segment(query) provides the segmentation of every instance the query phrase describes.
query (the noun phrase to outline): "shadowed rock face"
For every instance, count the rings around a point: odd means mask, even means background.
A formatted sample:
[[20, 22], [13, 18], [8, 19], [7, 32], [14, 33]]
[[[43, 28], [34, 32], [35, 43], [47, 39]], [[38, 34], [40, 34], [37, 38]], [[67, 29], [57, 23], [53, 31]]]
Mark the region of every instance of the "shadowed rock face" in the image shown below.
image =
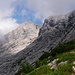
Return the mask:
[[[8, 57], [9, 61], [8, 59], [6, 62], [4, 58], [4, 62], [2, 65], [1, 63], [0, 70], [1, 75], [14, 75], [16, 71], [18, 71], [20, 67], [21, 62], [22, 63], [26, 63], [27, 62], [31, 64], [35, 62], [38, 58], [40, 58], [41, 55], [45, 52], [51, 51], [51, 49], [52, 49], [58, 45], [60, 43], [67, 42], [71, 40], [75, 39], [75, 11], [72, 11], [72, 12], [64, 16], [60, 16], [50, 17], [46, 19], [45, 20], [43, 26], [40, 28], [39, 35], [34, 41], [25, 48], [22, 50], [20, 47], [21, 51], [20, 51], [16, 54]], [[7, 34], [7, 37], [10, 37], [7, 41], [9, 42], [9, 40], [12, 40], [10, 38], [15, 38], [12, 36], [13, 37], [8, 36]], [[19, 65], [18, 62], [18, 61], [20, 61]], [[33, 32], [29, 31], [31, 32], [30, 34]], [[19, 33], [18, 37], [20, 35]], [[9, 34], [11, 35], [10, 32]], [[15, 33], [14, 35], [16, 35]], [[25, 40], [24, 42], [26, 42]], [[28, 36], [29, 38], [29, 35]]]

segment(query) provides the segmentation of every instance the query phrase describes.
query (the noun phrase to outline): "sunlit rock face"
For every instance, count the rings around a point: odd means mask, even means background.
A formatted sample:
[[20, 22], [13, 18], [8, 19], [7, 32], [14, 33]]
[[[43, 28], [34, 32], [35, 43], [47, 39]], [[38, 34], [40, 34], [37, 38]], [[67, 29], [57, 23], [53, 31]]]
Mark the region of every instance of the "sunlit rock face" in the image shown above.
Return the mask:
[[37, 37], [38, 36], [39, 28], [38, 26], [28, 21], [26, 22], [21, 25], [16, 29], [9, 33], [5, 35], [5, 41], [3, 45], [3, 47], [7, 48], [4, 50], [6, 50], [2, 55], [6, 52], [11, 54], [15, 54], [22, 50], [22, 49], [26, 48], [26, 46], [33, 42]]
[[[27, 22], [23, 24], [15, 30], [11, 32], [6, 35], [5, 36], [6, 41], [4, 43], [1, 49], [2, 52], [0, 52], [1, 53], [0, 56], [0, 74], [3, 75], [14, 75], [16, 71], [17, 72], [19, 70], [21, 66], [19, 66], [23, 63], [27, 63], [28, 62], [30, 64], [34, 63], [35, 61], [39, 59], [41, 55], [45, 52], [49, 52], [50, 51], [59, 44], [65, 42], [67, 42], [71, 40], [75, 39], [75, 11], [72, 11], [72, 12], [63, 16], [62, 15], [58, 16], [55, 16], [46, 18], [41, 28], [40, 27], [40, 31], [39, 28], [39, 27], [30, 22]], [[20, 63], [19, 64], [16, 62], [20, 61]], [[4, 59], [2, 58], [1, 60], [2, 55], [4, 58]], [[39, 36], [38, 37], [38, 33], [39, 31]], [[7, 60], [6, 58], [7, 55]]]
[[[12, 62], [15, 60], [11, 60], [15, 58], [13, 56], [24, 49], [36, 39], [38, 35], [40, 26], [36, 25], [33, 23], [29, 21], [28, 21], [20, 25], [19, 26], [19, 27], [11, 32], [10, 32], [3, 37], [5, 38], [3, 42], [0, 43], [0, 75], [10, 75], [11, 74], [6, 74], [7, 72], [8, 71], [4, 70], [5, 67], [2, 66], [6, 66], [9, 65], [10, 62], [12, 61]], [[17, 59], [19, 56], [16, 58]], [[9, 67], [8, 70], [10, 69]], [[6, 71], [6, 73], [4, 72]]]

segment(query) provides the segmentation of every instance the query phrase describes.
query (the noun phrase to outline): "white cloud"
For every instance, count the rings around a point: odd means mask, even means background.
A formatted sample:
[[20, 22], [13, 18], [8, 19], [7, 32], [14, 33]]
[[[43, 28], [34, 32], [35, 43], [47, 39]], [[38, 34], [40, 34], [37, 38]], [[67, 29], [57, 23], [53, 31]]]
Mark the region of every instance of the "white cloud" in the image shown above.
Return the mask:
[[15, 6], [14, 8], [13, 3], [16, 3], [14, 2], [18, 0], [0, 0], [0, 40], [1, 38], [1, 37], [14, 29], [19, 25], [17, 24], [15, 19], [12, 18], [12, 16], [14, 12]]
[[37, 18], [40, 19], [42, 18], [43, 19], [49, 16], [57, 15], [60, 14], [64, 14], [74, 9], [75, 7], [75, 0], [27, 0], [27, 7], [31, 10], [35, 12], [35, 15], [34, 13], [36, 20]]
[[26, 14], [27, 16], [27, 11], [24, 9], [23, 9], [20, 14], [20, 15], [24, 17]]
[[[19, 25], [16, 23], [16, 19], [13, 19], [12, 16], [16, 10], [18, 12], [15, 14], [19, 15], [18, 14], [23, 17], [23, 18], [28, 19], [28, 18], [31, 19], [33, 18], [33, 21], [36, 21], [38, 19], [42, 21], [43, 21], [44, 18], [51, 16], [60, 14], [64, 14], [74, 9], [75, 7], [75, 0], [0, 0], [0, 34], [3, 35], [9, 32], [17, 27]], [[18, 9], [21, 9], [19, 13], [16, 9], [18, 8], [16, 8], [15, 4], [19, 5], [19, 8]], [[25, 17], [26, 15], [26, 18]]]
[[0, 20], [0, 31], [4, 34], [5, 34], [11, 31], [17, 27], [18, 25], [16, 22], [16, 20], [11, 18], [7, 18], [7, 19]]

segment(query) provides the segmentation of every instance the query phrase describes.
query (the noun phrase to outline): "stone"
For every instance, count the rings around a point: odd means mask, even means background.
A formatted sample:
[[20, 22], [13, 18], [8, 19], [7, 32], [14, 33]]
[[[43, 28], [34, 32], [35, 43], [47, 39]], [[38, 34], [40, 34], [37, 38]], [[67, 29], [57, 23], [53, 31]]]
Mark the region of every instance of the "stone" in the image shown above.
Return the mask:
[[72, 66], [73, 72], [75, 72], [75, 66]]
[[62, 65], [67, 64], [68, 61], [63, 61], [65, 62], [61, 62], [57, 65], [59, 66]]
[[54, 64], [50, 63], [47, 65], [51, 67], [51, 66]]
[[52, 70], [57, 68], [57, 65], [53, 65], [50, 69]]
[[73, 61], [73, 64], [75, 64], [75, 61]]
[[48, 64], [48, 66], [50, 66], [51, 71], [52, 69], [56, 69], [57, 67], [57, 63], [55, 63], [59, 60], [58, 59], [54, 59], [53, 61]]
[[56, 64], [56, 63], [58, 60], [59, 59], [54, 59], [52, 62], [52, 64]]

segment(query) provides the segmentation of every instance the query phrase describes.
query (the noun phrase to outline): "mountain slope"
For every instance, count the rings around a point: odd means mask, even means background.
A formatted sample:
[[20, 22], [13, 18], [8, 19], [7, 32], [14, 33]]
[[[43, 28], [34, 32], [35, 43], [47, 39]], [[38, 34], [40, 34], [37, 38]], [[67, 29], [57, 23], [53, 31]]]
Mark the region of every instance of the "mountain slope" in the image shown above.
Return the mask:
[[[38, 26], [28, 21], [26, 22], [21, 25], [16, 29], [9, 33], [4, 36], [5, 37], [5, 41], [3, 43], [2, 47], [5, 48], [4, 51], [5, 53], [5, 50], [7, 54], [8, 53], [12, 55], [17, 53], [23, 49], [27, 47], [26, 46], [33, 42], [37, 37], [38, 36], [39, 28]], [[0, 58], [2, 54], [4, 57], [4, 52], [3, 54], [0, 52], [1, 53], [0, 56]]]
[[[9, 33], [4, 36], [5, 38], [5, 39], [2, 43], [0, 47], [0, 75], [4, 75], [5, 74], [6, 75], [5, 71], [6, 72], [7, 72], [6, 69], [6, 68], [10, 69], [11, 68], [8, 68], [10, 66], [9, 65], [9, 64], [11, 61], [14, 62], [14, 59], [13, 61], [14, 57], [13, 56], [25, 48], [37, 38], [40, 26], [38, 26], [31, 22], [28, 21], [26, 22], [21, 25], [16, 29]], [[4, 66], [3, 68], [4, 64], [5, 66], [8, 65], [8, 66], [8, 67], [7, 66], [4, 70]], [[16, 59], [18, 58], [17, 56]], [[11, 74], [6, 74], [9, 75]]]
[[[63, 16], [57, 16], [45, 19], [43, 26], [40, 28], [39, 35], [34, 41], [25, 48], [16, 54], [12, 56], [13, 57], [8, 57], [8, 59], [10, 58], [10, 60], [5, 61], [2, 65], [1, 63], [0, 69], [1, 67], [0, 72], [4, 75], [14, 75], [16, 71], [17, 71], [21, 68], [21, 64], [23, 63], [27, 64], [26, 63], [32, 64], [42, 56], [44, 52], [51, 52], [51, 50], [55, 48], [58, 44], [60, 44], [64, 42], [67, 42], [71, 40], [75, 39], [75, 35], [74, 37], [75, 33], [75, 11], [70, 12], [72, 13], [66, 15], [62, 17]], [[6, 52], [11, 50], [9, 49], [8, 48]], [[12, 38], [13, 36], [12, 37], [8, 36], [8, 37]]]
[[[55, 59], [49, 63], [47, 64], [49, 65], [42, 65], [39, 67], [30, 72], [31, 73], [25, 74], [26, 73], [23, 74], [22, 72], [22, 75], [74, 75], [75, 74], [75, 70], [74, 71], [73, 66], [75, 68], [75, 50], [72, 50], [72, 51], [61, 54], [60, 54], [54, 58], [57, 58]], [[55, 62], [57, 63], [55, 63], [52, 65], [50, 64], [56, 60], [57, 59], [59, 60]], [[50, 59], [46, 60], [49, 61], [49, 60]], [[64, 57], [64, 58], [63, 59], [63, 57]]]
[[43, 54], [37, 62], [35, 62], [34, 66], [26, 67], [27, 66], [22, 66], [22, 70], [21, 70], [14, 75], [21, 75], [19, 74], [26, 75], [74, 75], [75, 73], [75, 69], [74, 71], [75, 65], [75, 40], [73, 40], [67, 43], [64, 43], [60, 45], [53, 49], [51, 53], [47, 53], [49, 52]]

